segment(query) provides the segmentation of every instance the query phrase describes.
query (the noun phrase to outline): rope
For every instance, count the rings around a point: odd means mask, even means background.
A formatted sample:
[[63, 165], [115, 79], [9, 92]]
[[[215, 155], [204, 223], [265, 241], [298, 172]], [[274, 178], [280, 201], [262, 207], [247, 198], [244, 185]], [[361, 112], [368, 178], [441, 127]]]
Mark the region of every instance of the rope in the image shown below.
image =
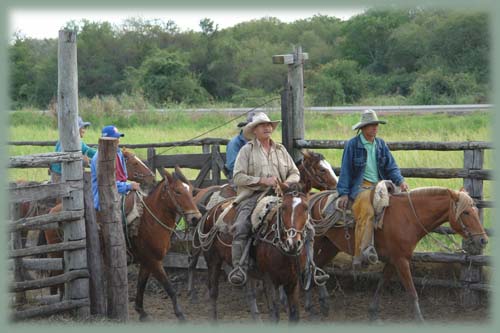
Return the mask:
[[[275, 97], [257, 106], [242, 114], [232, 118], [229, 120], [220, 125], [202, 133], [194, 137], [187, 140], [186, 142], [189, 142], [201, 137], [220, 128], [225, 126], [230, 123], [242, 117], [247, 116], [247, 114], [255, 110], [256, 109], [268, 104], [276, 100], [278, 100], [282, 98], [280, 97]], [[157, 154], [160, 155], [178, 147], [169, 147], [169, 148], [162, 151]]]

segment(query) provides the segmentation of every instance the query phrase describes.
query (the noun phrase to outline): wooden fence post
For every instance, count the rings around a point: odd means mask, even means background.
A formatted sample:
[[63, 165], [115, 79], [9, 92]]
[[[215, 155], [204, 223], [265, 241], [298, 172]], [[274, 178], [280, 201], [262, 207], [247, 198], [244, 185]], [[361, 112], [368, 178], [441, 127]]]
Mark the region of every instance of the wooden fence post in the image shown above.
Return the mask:
[[[480, 305], [481, 301], [481, 293], [475, 290], [471, 290], [468, 285], [482, 282], [482, 266], [467, 264], [462, 264], [460, 278], [460, 280], [467, 286], [461, 290], [461, 305], [468, 308]], [[484, 154], [484, 150], [480, 149], [476, 149], [474, 150], [464, 150], [464, 169], [469, 170], [480, 170], [483, 168]], [[474, 200], [483, 200], [483, 180], [477, 179], [464, 178], [464, 188]], [[479, 208], [479, 214], [482, 225], [483, 223], [483, 209]], [[462, 247], [465, 251], [469, 250], [466, 242], [462, 241]]]
[[147, 149], [147, 159], [148, 165], [151, 171], [156, 174], [156, 170], [155, 159], [156, 151], [155, 149], [150, 147], [150, 148]]
[[87, 249], [87, 260], [89, 268], [90, 280], [90, 314], [95, 315], [106, 316], [106, 302], [103, 275], [104, 277], [102, 254], [100, 241], [97, 224], [92, 192], [91, 181], [91, 176], [89, 172], [84, 172], [84, 197]]
[[120, 209], [120, 198], [116, 186], [116, 154], [118, 146], [118, 140], [114, 138], [100, 138], [98, 148], [98, 186], [100, 209], [98, 216], [101, 223], [103, 235], [104, 259], [106, 271], [107, 283], [107, 313], [109, 318], [116, 319], [124, 322], [128, 320], [128, 285], [126, 251], [126, 245], [122, 227]]
[[[273, 56], [273, 64], [288, 64], [288, 77], [282, 97], [282, 115], [283, 124], [282, 131], [282, 142], [290, 153], [295, 162], [299, 161], [302, 157], [300, 149], [295, 148], [295, 140], [303, 140], [305, 131], [304, 122], [304, 99], [303, 67], [304, 61], [308, 59], [308, 53], [302, 53], [302, 47], [298, 46], [294, 48], [294, 54], [278, 55]], [[287, 105], [284, 109], [283, 104]], [[286, 98], [286, 102], [283, 101]]]
[[[62, 152], [81, 152], [81, 144], [77, 119], [78, 115], [78, 91], [77, 58], [76, 31], [60, 30], [59, 34], [58, 49], [58, 99], [57, 106], [59, 134]], [[71, 301], [76, 301], [89, 298], [89, 281], [88, 276], [69, 281], [65, 286], [65, 298]], [[87, 269], [87, 261], [86, 248], [64, 252], [65, 273], [75, 270]], [[73, 222], [63, 224], [65, 242], [86, 240], [85, 220], [81, 218]], [[83, 168], [81, 160], [62, 163], [62, 182], [71, 181], [82, 181], [83, 175]], [[72, 191], [62, 199], [63, 211], [82, 211], [84, 208], [82, 188]], [[89, 306], [82, 306], [76, 312], [78, 318], [87, 318], [90, 314]]]
[[[23, 267], [23, 258], [14, 258], [14, 281], [18, 282], [25, 281], [25, 270]], [[11, 249], [14, 250], [23, 248], [21, 232], [19, 231], [15, 231], [10, 234], [11, 238], [10, 240], [11, 244]], [[10, 203], [10, 216], [11, 220], [15, 221], [20, 218], [20, 203]], [[15, 305], [21, 305], [26, 303], [26, 293], [23, 291], [16, 293], [15, 298]]]
[[217, 162], [217, 160], [219, 157], [220, 151], [220, 147], [218, 144], [214, 144], [213, 146], [212, 144], [211, 155], [211, 159], [212, 179], [212, 185], [216, 185], [220, 184], [221, 178], [220, 174], [221, 170]]

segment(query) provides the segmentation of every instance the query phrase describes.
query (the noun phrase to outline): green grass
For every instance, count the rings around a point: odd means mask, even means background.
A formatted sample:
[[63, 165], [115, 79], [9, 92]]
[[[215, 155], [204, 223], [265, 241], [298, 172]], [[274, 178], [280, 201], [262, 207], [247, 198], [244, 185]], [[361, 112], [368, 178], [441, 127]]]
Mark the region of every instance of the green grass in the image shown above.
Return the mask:
[[[126, 136], [120, 140], [122, 144], [153, 143], [188, 140], [221, 125], [234, 117], [215, 112], [194, 114], [180, 111], [161, 113], [147, 111], [129, 115], [100, 113], [94, 114], [87, 111], [84, 119], [93, 122], [84, 139], [85, 143], [97, 143], [102, 125], [115, 124]], [[379, 117], [388, 121], [388, 125], [380, 125], [379, 136], [387, 142], [396, 141], [491, 141], [491, 119], [489, 113], [475, 113], [466, 115], [449, 115], [443, 114], [421, 115], [388, 115]], [[10, 141], [49, 141], [58, 139], [57, 121], [54, 117], [30, 111], [19, 111], [10, 116]], [[305, 140], [347, 140], [356, 133], [350, 129], [352, 125], [358, 122], [360, 115], [341, 115], [305, 112]], [[463, 168], [463, 152], [415, 151], [395, 151], [393, 153], [399, 166], [403, 168], [427, 167], [446, 168]], [[463, 185], [462, 179], [424, 179], [408, 178], [410, 188], [429, 186], [441, 186], [458, 189]], [[10, 169], [9, 174], [10, 181], [20, 179], [42, 181], [48, 179], [47, 169]], [[54, 151], [52, 147], [9, 146], [9, 155], [23, 155]], [[236, 126], [239, 119], [203, 136], [208, 137], [230, 138], [238, 133]], [[175, 148], [156, 148], [157, 154], [201, 153], [201, 147], [177, 147]], [[341, 164], [342, 149], [325, 149], [320, 151], [335, 168]], [[435, 249], [434, 243], [427, 238], [418, 244], [417, 250], [422, 251]], [[484, 181], [484, 200], [492, 200], [492, 181]], [[492, 150], [485, 150], [484, 169], [492, 169]], [[485, 227], [491, 227], [491, 209], [484, 209]], [[185, 170], [186, 175], [192, 179], [196, 177], [198, 170]], [[134, 150], [141, 158], [146, 159], [147, 149]], [[273, 136], [277, 141], [281, 141], [281, 130], [279, 126]], [[271, 119], [280, 119], [279, 112], [270, 113]], [[226, 150], [222, 145], [221, 150]], [[445, 237], [436, 236], [441, 239]]]

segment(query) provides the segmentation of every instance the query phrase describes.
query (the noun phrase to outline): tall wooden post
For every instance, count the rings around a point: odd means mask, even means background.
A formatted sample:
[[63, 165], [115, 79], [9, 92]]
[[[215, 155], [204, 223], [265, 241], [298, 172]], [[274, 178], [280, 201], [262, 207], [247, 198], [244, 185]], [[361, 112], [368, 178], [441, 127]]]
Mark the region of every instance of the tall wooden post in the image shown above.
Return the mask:
[[[77, 120], [78, 114], [78, 89], [76, 32], [72, 31], [63, 30], [59, 32], [58, 51], [58, 110], [59, 136], [63, 152], [81, 152], [81, 144]], [[65, 297], [69, 300], [87, 299], [89, 295], [89, 282], [88, 278], [78, 278], [65, 284]], [[87, 269], [87, 261], [86, 248], [64, 252], [64, 268], [66, 273], [75, 270]], [[86, 240], [85, 220], [81, 218], [76, 221], [64, 224], [64, 242]], [[62, 163], [62, 182], [72, 181], [83, 183], [83, 166], [81, 160]], [[62, 198], [63, 210], [70, 211], [80, 211], [84, 210], [83, 191], [81, 186], [70, 192], [69, 196]], [[90, 313], [88, 305], [77, 309], [77, 317], [86, 318]]]
[[278, 55], [273, 56], [273, 64], [288, 64], [288, 75], [282, 96], [282, 142], [290, 153], [295, 162], [299, 161], [301, 157], [300, 149], [295, 148], [295, 141], [304, 139], [304, 134], [305, 130], [304, 123], [304, 96], [303, 67], [304, 61], [308, 59], [308, 53], [302, 53], [302, 47], [298, 46], [294, 48], [294, 54]]
[[116, 154], [118, 146], [118, 140], [114, 138], [99, 138], [97, 174], [100, 209], [98, 216], [99, 222], [101, 223], [103, 235], [103, 242], [107, 283], [107, 313], [109, 318], [116, 319], [120, 321], [128, 321], [128, 285], [126, 251], [126, 245], [121, 222], [120, 205], [120, 197], [117, 191], [116, 182]]
[[[483, 168], [484, 150], [478, 149], [474, 150], [464, 150], [464, 169], [469, 170], [480, 170]], [[482, 266], [466, 264], [463, 264], [461, 268], [460, 280], [466, 284], [480, 283], [482, 280]], [[472, 179], [464, 178], [464, 188], [474, 200], [483, 200], [483, 180], [477, 179]], [[461, 304], [466, 308], [478, 306], [481, 302], [481, 292], [467, 288], [461, 288]], [[481, 224], [483, 224], [483, 210], [479, 208], [479, 213]], [[467, 244], [464, 240], [461, 245], [464, 250], [468, 251]]]
[[106, 303], [104, 282], [103, 278], [104, 272], [101, 247], [98, 230], [92, 192], [91, 180], [91, 176], [89, 172], [84, 172], [84, 194], [85, 216], [87, 247], [87, 260], [89, 268], [90, 280], [90, 311], [92, 315], [106, 316]]

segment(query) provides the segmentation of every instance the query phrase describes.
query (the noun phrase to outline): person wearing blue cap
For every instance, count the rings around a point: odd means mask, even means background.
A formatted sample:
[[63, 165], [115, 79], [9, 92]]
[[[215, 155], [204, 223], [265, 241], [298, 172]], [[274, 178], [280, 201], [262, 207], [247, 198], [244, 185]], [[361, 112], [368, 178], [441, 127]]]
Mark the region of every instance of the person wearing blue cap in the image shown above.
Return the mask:
[[[95, 155], [97, 150], [86, 145], [83, 140], [81, 140], [81, 148], [84, 166], [88, 166], [91, 158]], [[60, 182], [62, 172], [61, 163], [52, 163], [49, 169], [52, 183], [56, 183]], [[78, 121], [79, 133], [81, 139], [85, 136], [86, 130], [91, 124], [90, 122], [84, 122], [81, 117], [78, 117]], [[55, 148], [55, 152], [61, 152], [62, 150], [60, 141], [57, 141]]]
[[[128, 178], [125, 160], [121, 150], [118, 146], [117, 150], [116, 161], [116, 182], [118, 193], [125, 194], [132, 190], [140, 190], [140, 186], [139, 183], [131, 181], [127, 181]], [[92, 188], [95, 210], [100, 211], [97, 176], [98, 153], [96, 152], [91, 161], [90, 165], [91, 171]], [[109, 125], [104, 127], [101, 132], [101, 137], [106, 138], [117, 138], [119, 144], [119, 138], [124, 136], [124, 134], [119, 132], [117, 128], [113, 125]]]

